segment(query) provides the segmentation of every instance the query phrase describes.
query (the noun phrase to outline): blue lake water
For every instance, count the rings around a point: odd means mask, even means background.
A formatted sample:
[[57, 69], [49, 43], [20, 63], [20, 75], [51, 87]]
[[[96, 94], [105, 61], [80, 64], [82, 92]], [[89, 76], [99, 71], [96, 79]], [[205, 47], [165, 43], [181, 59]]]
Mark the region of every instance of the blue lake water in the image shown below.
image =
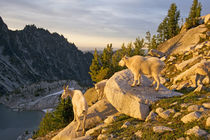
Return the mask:
[[10, 109], [1, 104], [0, 105], [0, 140], [16, 140], [19, 135], [23, 134], [26, 130], [28, 131], [32, 131], [35, 129], [37, 129], [40, 122], [44, 114], [43, 112], [35, 111], [27, 111], [19, 112], [13, 111]]

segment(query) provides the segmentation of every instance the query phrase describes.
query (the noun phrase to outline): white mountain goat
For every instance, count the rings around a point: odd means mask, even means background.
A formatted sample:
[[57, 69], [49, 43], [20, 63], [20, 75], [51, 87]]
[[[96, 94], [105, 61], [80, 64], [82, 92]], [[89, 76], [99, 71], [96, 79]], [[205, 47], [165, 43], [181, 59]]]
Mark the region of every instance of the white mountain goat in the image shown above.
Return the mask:
[[83, 120], [82, 125], [83, 134], [85, 134], [85, 124], [88, 108], [88, 106], [85, 98], [83, 94], [80, 90], [70, 90], [68, 86], [66, 88], [64, 85], [64, 92], [62, 94], [61, 98], [64, 99], [68, 97], [69, 96], [71, 97], [72, 101], [74, 116], [74, 120], [72, 121], [77, 121], [78, 124], [76, 130], [77, 132], [81, 124], [80, 117], [83, 116]]
[[124, 56], [119, 63], [120, 66], [127, 66], [128, 69], [132, 72], [134, 76], [134, 80], [132, 85], [130, 86], [134, 86], [136, 85], [136, 81], [138, 81], [137, 85], [140, 85], [140, 82], [141, 74], [146, 74], [144, 75], [152, 76], [154, 80], [151, 86], [155, 84], [156, 81], [157, 83], [156, 91], [157, 90], [159, 90], [160, 80], [160, 73], [163, 68], [164, 68], [165, 64], [161, 60], [156, 57], [146, 57], [148, 58], [138, 55], [134, 55], [136, 56], [130, 57]]

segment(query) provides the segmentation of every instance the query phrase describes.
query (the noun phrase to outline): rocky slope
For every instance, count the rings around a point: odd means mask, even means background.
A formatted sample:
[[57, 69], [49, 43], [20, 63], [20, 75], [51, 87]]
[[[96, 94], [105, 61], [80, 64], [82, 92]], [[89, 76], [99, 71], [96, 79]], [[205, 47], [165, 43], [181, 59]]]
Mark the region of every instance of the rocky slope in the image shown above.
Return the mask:
[[201, 22], [200, 20], [200, 25], [194, 28], [192, 28], [188, 30], [184, 29], [185, 27], [182, 28], [182, 32], [176, 36], [166, 41], [158, 46], [158, 50], [162, 52], [167, 56], [171, 54], [184, 53], [188, 51], [200, 42], [201, 42], [207, 38], [209, 38], [210, 24], [210, 14], [207, 15], [202, 17]]
[[75, 80], [82, 84], [86, 85], [91, 84], [91, 80], [88, 73], [92, 58], [92, 54], [88, 53], [84, 53], [77, 49], [77, 47], [73, 44], [68, 42], [63, 36], [56, 33], [51, 33], [43, 28], [38, 28], [34, 25], [28, 25], [22, 30], [10, 31], [0, 16], [0, 94], [4, 94], [5, 92], [12, 91], [17, 88], [22, 86], [29, 85], [33, 83], [42, 81], [69, 80]]
[[203, 17], [205, 19], [206, 23], [185, 31], [170, 39], [159, 46], [158, 50], [165, 54], [161, 59], [165, 62], [166, 66], [164, 73], [164, 77], [170, 81], [164, 84], [169, 88], [178, 90], [186, 88], [193, 90], [198, 92], [204, 89], [210, 92], [210, 18], [210, 14]]
[[[158, 92], [154, 90], [154, 87], [150, 87], [151, 82], [147, 77], [143, 76], [141, 80], [142, 85], [133, 87], [128, 86], [132, 83], [133, 77], [129, 70], [125, 70], [115, 73], [106, 83], [104, 89], [105, 98], [95, 103], [97, 99], [91, 100], [90, 98], [86, 97], [93, 104], [90, 108], [90, 111], [97, 107], [101, 108], [101, 110], [96, 109], [96, 112], [90, 112], [89, 112], [88, 116], [90, 120], [96, 120], [94, 126], [87, 125], [87, 131], [85, 135], [81, 137], [81, 132], [75, 132], [74, 129], [77, 123], [73, 122], [63, 129], [49, 134], [45, 137], [37, 139], [46, 139], [62, 140], [74, 138], [78, 140], [84, 140], [95, 139], [99, 140], [116, 139], [143, 139], [147, 140], [156, 139], [172, 140], [170, 139], [186, 140], [193, 139], [198, 140], [202, 139], [206, 140], [210, 138], [210, 86], [209, 82], [210, 66], [209, 68], [210, 56], [209, 33], [210, 31], [209, 20], [205, 20], [207, 22], [189, 30], [184, 31], [178, 35], [159, 46], [159, 58], [166, 63], [166, 67], [162, 75], [167, 79], [162, 81], [163, 84]], [[113, 112], [106, 116], [108, 109], [103, 107], [107, 104], [113, 107], [109, 110], [112, 111], [114, 107], [118, 113]], [[96, 96], [94, 89], [88, 90], [87, 95], [92, 96], [89, 92], [93, 92]], [[174, 90], [167, 89], [164, 85], [172, 89]], [[98, 115], [100, 115], [97, 118], [93, 118]], [[106, 113], [102, 115], [102, 117], [100, 113]], [[172, 91], [177, 90], [178, 92]]]

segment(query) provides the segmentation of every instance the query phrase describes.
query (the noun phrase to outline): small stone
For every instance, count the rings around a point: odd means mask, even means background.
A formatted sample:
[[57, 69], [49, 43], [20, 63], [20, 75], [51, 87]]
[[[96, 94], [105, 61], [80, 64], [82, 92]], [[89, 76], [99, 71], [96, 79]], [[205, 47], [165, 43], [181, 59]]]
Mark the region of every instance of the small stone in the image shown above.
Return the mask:
[[112, 134], [110, 134], [111, 139], [116, 138], [116, 135]]
[[199, 119], [201, 115], [199, 112], [192, 112], [188, 114], [181, 118], [181, 121], [184, 123], [192, 122]]
[[105, 134], [100, 134], [99, 136], [98, 134], [97, 140], [105, 140], [109, 137]]
[[121, 127], [122, 128], [126, 128], [131, 125], [130, 122], [126, 121]]
[[203, 108], [205, 107], [200, 107], [199, 111], [202, 112], [206, 111], [208, 109]]
[[101, 133], [103, 133], [107, 132], [108, 128], [103, 128], [101, 131]]
[[172, 56], [171, 55], [168, 61], [172, 61], [176, 59], [176, 57]]
[[175, 140], [185, 140], [185, 138], [183, 137], [181, 137], [177, 139]]
[[163, 112], [164, 111], [163, 108], [158, 107], [155, 111], [157, 112], [155, 113], [159, 113], [158, 114]]
[[106, 125], [103, 124], [99, 124], [99, 125], [93, 128], [88, 130], [88, 132], [87, 130], [85, 135], [89, 135], [93, 134], [96, 130], [100, 129]]
[[88, 136], [84, 136], [78, 137], [75, 139], [73, 140], [88, 140], [92, 139], [92, 136], [86, 135]]
[[143, 134], [142, 131], [139, 130], [135, 133], [136, 137], [141, 138]]
[[169, 118], [170, 114], [175, 112], [175, 110], [173, 109], [168, 109], [168, 110], [158, 113], [158, 114], [161, 118], [165, 119]]
[[154, 126], [153, 129], [153, 131], [158, 133], [162, 133], [166, 131], [172, 131], [174, 130], [168, 127], [162, 126]]
[[210, 125], [210, 117], [208, 117], [206, 121], [206, 126], [209, 127]]
[[186, 140], [190, 140], [190, 139], [187, 135]]
[[111, 124], [112, 122], [116, 121], [117, 117], [115, 116], [110, 116], [108, 117], [104, 120], [105, 125], [106, 124]]
[[168, 109], [168, 111], [170, 111], [171, 113], [175, 113], [177, 112], [173, 109]]
[[181, 114], [182, 113], [179, 112], [175, 113], [176, 114], [172, 117], [175, 118], [181, 115]]
[[166, 56], [160, 58], [161, 61], [165, 61], [166, 60]]
[[148, 122], [146, 121], [152, 120], [156, 120], [157, 116], [157, 114], [153, 111], [151, 111], [147, 117], [145, 121]]
[[203, 88], [203, 85], [199, 85], [193, 92], [201, 92], [199, 91], [203, 90], [204, 86]]
[[193, 127], [193, 128], [186, 131], [185, 134], [188, 135], [194, 135], [198, 137], [207, 135], [208, 133], [204, 130], [200, 129], [199, 126], [197, 126]]
[[185, 108], [189, 106], [191, 104], [189, 103], [183, 103], [182, 105], [181, 103], [181, 108]]
[[210, 109], [210, 103], [203, 103], [202, 105], [206, 108]]
[[196, 111], [199, 111], [200, 107], [201, 106], [195, 105], [191, 105], [187, 108], [188, 112]]
[[170, 106], [177, 105], [178, 102], [173, 102], [175, 103], [170, 104]]

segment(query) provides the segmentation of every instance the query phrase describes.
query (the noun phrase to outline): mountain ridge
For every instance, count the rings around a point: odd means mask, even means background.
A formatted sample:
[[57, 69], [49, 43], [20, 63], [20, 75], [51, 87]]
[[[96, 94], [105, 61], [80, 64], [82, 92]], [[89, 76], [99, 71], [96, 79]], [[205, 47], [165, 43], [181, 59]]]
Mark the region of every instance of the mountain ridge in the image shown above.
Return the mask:
[[92, 58], [93, 57], [91, 53], [84, 53], [77, 48], [74, 43], [69, 43], [65, 37], [56, 33], [50, 33], [49, 31], [42, 28], [38, 28], [34, 25], [26, 25], [23, 30], [10, 31], [0, 16], [0, 82], [0, 93], [3, 93], [14, 90], [16, 88], [27, 85], [37, 82], [45, 80], [53, 81], [58, 80], [75, 80], [84, 85], [90, 85], [91, 81], [90, 77], [88, 73]]

